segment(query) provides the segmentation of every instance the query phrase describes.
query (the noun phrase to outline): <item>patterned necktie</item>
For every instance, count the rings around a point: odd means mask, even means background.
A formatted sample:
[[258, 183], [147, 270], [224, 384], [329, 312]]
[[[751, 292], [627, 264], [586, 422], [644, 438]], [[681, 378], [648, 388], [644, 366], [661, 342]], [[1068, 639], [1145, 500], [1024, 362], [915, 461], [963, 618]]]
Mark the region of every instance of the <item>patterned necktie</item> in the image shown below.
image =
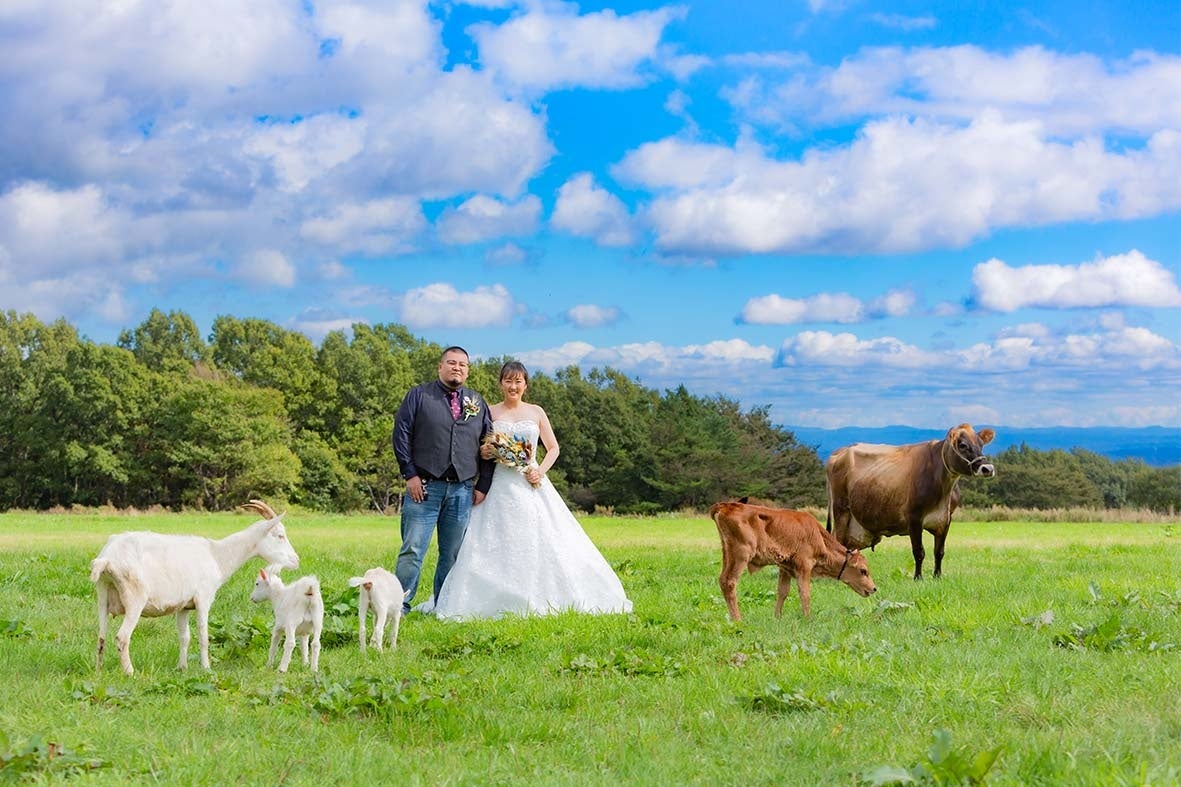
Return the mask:
[[458, 391], [453, 390], [448, 392], [450, 408], [454, 420], [458, 420], [460, 413], [460, 407], [458, 399]]

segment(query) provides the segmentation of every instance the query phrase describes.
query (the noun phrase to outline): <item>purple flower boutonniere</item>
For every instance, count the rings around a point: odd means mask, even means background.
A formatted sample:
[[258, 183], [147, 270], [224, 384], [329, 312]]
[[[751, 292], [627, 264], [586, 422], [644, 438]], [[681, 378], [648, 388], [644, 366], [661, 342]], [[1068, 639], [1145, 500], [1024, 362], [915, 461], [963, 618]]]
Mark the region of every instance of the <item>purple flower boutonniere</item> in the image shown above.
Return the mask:
[[462, 405], [463, 421], [465, 421], [474, 416], [478, 416], [481, 411], [481, 403], [478, 397], [463, 396]]

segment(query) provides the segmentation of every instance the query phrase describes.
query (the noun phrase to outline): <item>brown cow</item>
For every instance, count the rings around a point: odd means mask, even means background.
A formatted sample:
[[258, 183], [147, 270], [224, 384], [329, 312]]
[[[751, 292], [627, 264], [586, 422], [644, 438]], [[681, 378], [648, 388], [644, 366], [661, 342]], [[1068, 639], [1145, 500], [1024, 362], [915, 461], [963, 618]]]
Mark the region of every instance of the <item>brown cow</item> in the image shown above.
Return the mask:
[[826, 468], [829, 503], [827, 527], [841, 543], [850, 548], [874, 547], [884, 536], [909, 534], [915, 566], [914, 579], [920, 579], [925, 555], [921, 537], [924, 529], [934, 534], [935, 577], [940, 577], [945, 543], [953, 511], [959, 500], [958, 479], [964, 476], [992, 477], [996, 470], [983, 453], [983, 446], [995, 438], [993, 429], [984, 429], [977, 433], [965, 422], [949, 430], [945, 439], [900, 446], [877, 445], [859, 443], [839, 449], [830, 456]]
[[810, 580], [812, 576], [837, 579], [865, 597], [876, 591], [864, 557], [859, 551], [842, 547], [834, 537], [823, 529], [815, 518], [804, 512], [731, 502], [720, 502], [711, 507], [710, 514], [717, 527], [722, 544], [723, 562], [719, 583], [733, 621], [741, 621], [736, 598], [737, 581], [744, 569], [753, 573], [763, 567], [773, 565], [780, 567], [775, 617], [780, 617], [784, 601], [789, 593], [791, 578], [796, 576], [804, 616], [810, 616]]

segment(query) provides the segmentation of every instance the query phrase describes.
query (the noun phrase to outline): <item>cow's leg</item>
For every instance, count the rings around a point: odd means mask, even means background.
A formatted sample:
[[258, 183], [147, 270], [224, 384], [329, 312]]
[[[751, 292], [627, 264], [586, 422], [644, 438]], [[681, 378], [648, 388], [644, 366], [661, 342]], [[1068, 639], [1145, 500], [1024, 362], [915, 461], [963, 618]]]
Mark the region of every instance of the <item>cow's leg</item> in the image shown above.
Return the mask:
[[724, 560], [722, 570], [718, 580], [723, 596], [726, 601], [731, 619], [739, 623], [742, 619], [738, 608], [736, 594], [737, 581], [745, 566], [746, 561], [739, 559], [733, 549], [724, 551]]
[[796, 576], [803, 613], [805, 617], [810, 617], [810, 580], [811, 568], [808, 566], [802, 566], [799, 570]]
[[941, 578], [941, 565], [944, 554], [945, 543], [949, 528], [944, 528], [943, 530], [934, 532], [934, 578]]
[[775, 617], [780, 618], [784, 603], [790, 592], [791, 578], [791, 572], [785, 567], [781, 566], [779, 569], [779, 575], [777, 593], [777, 600], [775, 610]]
[[914, 579], [918, 580], [922, 579], [922, 566], [925, 556], [925, 552], [923, 544], [923, 531], [921, 518], [917, 521], [910, 522], [909, 532], [915, 566]]

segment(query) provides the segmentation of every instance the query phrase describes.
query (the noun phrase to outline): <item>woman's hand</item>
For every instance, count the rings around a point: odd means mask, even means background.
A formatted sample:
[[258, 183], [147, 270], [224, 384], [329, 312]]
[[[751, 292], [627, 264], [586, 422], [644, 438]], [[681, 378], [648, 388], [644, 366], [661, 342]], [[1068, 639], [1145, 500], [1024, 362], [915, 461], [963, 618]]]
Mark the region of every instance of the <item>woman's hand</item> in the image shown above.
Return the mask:
[[539, 485], [545, 474], [536, 466], [530, 466], [525, 471], [524, 476], [529, 483], [535, 486]]
[[481, 458], [485, 460], [490, 460], [496, 458], [496, 453], [494, 447], [489, 443], [481, 444], [480, 453]]

